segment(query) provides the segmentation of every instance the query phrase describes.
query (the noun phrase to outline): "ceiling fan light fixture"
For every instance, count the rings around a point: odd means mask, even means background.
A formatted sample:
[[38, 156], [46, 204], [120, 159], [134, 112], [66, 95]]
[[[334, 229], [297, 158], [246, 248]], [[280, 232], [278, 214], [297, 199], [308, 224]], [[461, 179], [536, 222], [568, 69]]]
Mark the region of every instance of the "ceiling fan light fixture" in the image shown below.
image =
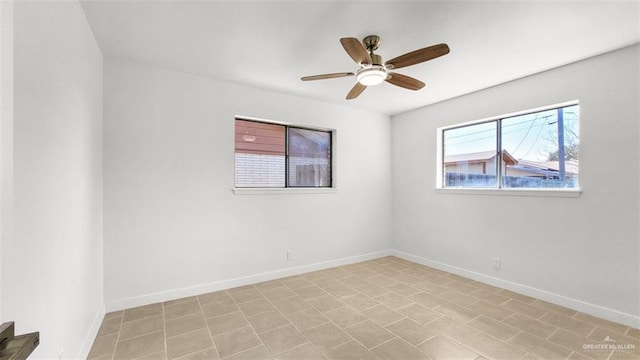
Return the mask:
[[368, 86], [372, 86], [377, 85], [381, 83], [386, 80], [387, 76], [387, 71], [384, 66], [378, 65], [373, 65], [368, 67], [365, 67], [358, 71], [356, 77], [358, 82], [363, 85]]

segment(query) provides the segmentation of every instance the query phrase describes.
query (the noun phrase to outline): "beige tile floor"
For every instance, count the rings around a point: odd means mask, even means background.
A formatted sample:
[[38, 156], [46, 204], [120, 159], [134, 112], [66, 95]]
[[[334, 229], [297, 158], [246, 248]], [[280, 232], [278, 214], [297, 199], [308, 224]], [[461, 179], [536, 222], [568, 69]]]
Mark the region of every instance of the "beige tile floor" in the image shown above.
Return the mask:
[[397, 359], [640, 359], [640, 330], [597, 318], [533, 298], [473, 281], [469, 279], [393, 257], [374, 260], [172, 301], [144, 306], [106, 314], [89, 356], [92, 359]]

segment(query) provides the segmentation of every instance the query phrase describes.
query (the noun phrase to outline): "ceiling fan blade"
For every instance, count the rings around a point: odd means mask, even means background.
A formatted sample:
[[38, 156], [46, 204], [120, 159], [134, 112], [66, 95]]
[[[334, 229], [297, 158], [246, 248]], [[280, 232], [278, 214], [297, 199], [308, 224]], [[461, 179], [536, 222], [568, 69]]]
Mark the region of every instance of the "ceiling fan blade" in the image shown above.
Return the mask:
[[421, 81], [411, 77], [397, 73], [390, 73], [389, 76], [385, 81], [394, 85], [404, 88], [412, 90], [418, 90], [424, 87], [425, 83], [421, 82]]
[[310, 76], [306, 76], [301, 78], [302, 81], [308, 81], [317, 80], [328, 79], [346, 77], [355, 75], [355, 73], [351, 72], [345, 72], [341, 73], [335, 73], [316, 75]]
[[396, 69], [416, 64], [423, 62], [448, 54], [450, 50], [447, 44], [442, 43], [413, 51], [402, 55], [387, 61], [385, 65], [391, 68]]
[[366, 89], [366, 86], [361, 84], [358, 81], [354, 86], [349, 92], [346, 97], [347, 100], [355, 99], [357, 97]]
[[352, 59], [357, 63], [366, 65], [371, 64], [371, 58], [368, 52], [357, 38], [341, 38], [340, 41], [345, 50]]

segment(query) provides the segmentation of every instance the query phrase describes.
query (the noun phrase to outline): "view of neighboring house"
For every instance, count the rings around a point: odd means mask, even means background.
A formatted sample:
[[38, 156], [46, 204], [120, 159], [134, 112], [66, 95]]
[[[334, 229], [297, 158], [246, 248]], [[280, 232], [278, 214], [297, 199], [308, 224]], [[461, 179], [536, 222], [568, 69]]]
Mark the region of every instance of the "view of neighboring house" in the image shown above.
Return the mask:
[[[235, 187], [268, 187], [331, 186], [331, 147], [330, 132], [288, 127], [283, 125], [237, 119], [235, 123]], [[285, 180], [288, 174], [288, 182]]]
[[[516, 165], [509, 166], [506, 170], [506, 176], [518, 176], [535, 177], [549, 179], [555, 179], [559, 177], [559, 161], [551, 161], [541, 162], [526, 160], [518, 160]], [[565, 160], [565, 174], [566, 178], [573, 178], [578, 176], [578, 160]]]
[[[444, 161], [444, 172], [446, 180], [446, 186], [472, 185], [483, 186], [490, 186], [495, 183], [497, 159], [498, 154], [494, 151], [479, 152], [451, 155], [446, 155]], [[503, 149], [501, 170], [503, 178], [511, 184], [509, 187], [544, 187], [541, 181], [557, 181], [561, 178], [559, 161], [544, 161], [520, 160], [516, 159], [507, 151]], [[567, 184], [575, 184], [578, 177], [578, 160], [565, 160], [565, 177]]]
[[286, 150], [285, 133], [285, 127], [277, 125], [251, 121], [236, 120], [235, 125], [235, 187], [284, 187], [285, 183]]
[[[484, 151], [482, 152], [477, 152], [445, 156], [445, 173], [477, 174], [490, 175], [496, 175], [496, 163], [498, 154], [494, 151]], [[506, 169], [510, 166], [516, 165], [519, 162], [511, 156], [506, 150], [503, 150], [502, 155], [502, 169]], [[505, 175], [504, 170], [503, 171], [503, 175]]]

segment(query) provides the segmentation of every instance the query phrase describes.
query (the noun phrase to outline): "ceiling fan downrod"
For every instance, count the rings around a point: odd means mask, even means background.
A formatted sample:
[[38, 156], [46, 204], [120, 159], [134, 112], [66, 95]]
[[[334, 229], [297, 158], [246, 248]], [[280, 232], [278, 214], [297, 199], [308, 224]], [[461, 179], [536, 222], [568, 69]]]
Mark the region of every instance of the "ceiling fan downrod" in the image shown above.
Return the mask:
[[377, 50], [380, 44], [380, 37], [376, 35], [369, 35], [364, 38], [362, 42], [364, 47], [368, 51], [371, 58], [371, 65], [378, 65], [382, 66], [383, 65], [382, 61], [382, 57], [380, 55], [374, 54], [374, 51]]

